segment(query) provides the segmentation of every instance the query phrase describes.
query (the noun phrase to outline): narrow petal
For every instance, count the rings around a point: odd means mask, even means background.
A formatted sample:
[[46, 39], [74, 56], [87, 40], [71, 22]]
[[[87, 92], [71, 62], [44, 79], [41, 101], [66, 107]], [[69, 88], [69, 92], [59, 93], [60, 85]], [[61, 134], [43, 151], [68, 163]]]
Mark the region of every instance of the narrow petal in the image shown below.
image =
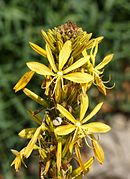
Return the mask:
[[54, 130], [55, 134], [60, 135], [67, 135], [74, 131], [75, 130], [75, 126], [71, 124], [67, 124], [69, 125], [63, 125], [58, 127]]
[[99, 122], [91, 122], [91, 123], [83, 125], [80, 127], [83, 129], [88, 133], [86, 134], [100, 133], [105, 133], [109, 131], [111, 129], [110, 126], [107, 125], [103, 123]]
[[49, 40], [47, 33], [43, 30], [41, 30], [42, 36], [44, 38], [45, 42], [49, 44], [51, 48], [51, 49], [55, 51], [55, 47], [53, 43], [51, 43], [53, 42]]
[[25, 73], [20, 79], [14, 87], [13, 89], [16, 91], [14, 92], [16, 92], [24, 88], [29, 82], [32, 78], [35, 72], [31, 71], [29, 71]]
[[94, 76], [96, 84], [98, 89], [102, 94], [106, 96], [106, 89], [105, 85], [104, 85], [102, 80], [98, 74], [95, 74]]
[[48, 105], [47, 101], [42, 98], [30, 90], [26, 88], [24, 88], [23, 91], [25, 94], [33, 100], [42, 105], [46, 107], [48, 106]]
[[87, 83], [93, 80], [93, 78], [90, 74], [86, 73], [74, 72], [76, 73], [71, 73], [67, 75], [63, 75], [63, 78], [67, 79], [76, 83]]
[[26, 63], [29, 69], [41, 75], [50, 75], [55, 76], [55, 74], [47, 67], [45, 65], [38, 62], [30, 62]]
[[[86, 163], [85, 161], [84, 167], [86, 171], [87, 173], [91, 167], [93, 163], [94, 159], [92, 156]], [[78, 178], [76, 177], [80, 176], [83, 171], [81, 167], [79, 167], [75, 169], [72, 173], [72, 177]]]
[[95, 39], [98, 43], [98, 44], [102, 41], [104, 37], [102, 36], [96, 38], [89, 40], [91, 41], [88, 41], [87, 45], [87, 49], [88, 49], [92, 48], [93, 44], [95, 41]]
[[29, 142], [25, 150], [24, 154], [25, 158], [28, 158], [31, 154], [34, 148], [35, 143], [36, 143], [38, 138], [40, 134], [40, 133], [44, 131], [44, 128], [46, 131], [46, 127], [45, 129], [41, 124], [41, 126], [37, 128], [33, 136]]
[[44, 49], [37, 45], [31, 42], [29, 42], [30, 45], [33, 50], [39, 54], [45, 57], [47, 56], [47, 53]]
[[104, 162], [104, 152], [101, 146], [97, 140], [92, 140], [93, 148], [95, 155], [96, 158], [100, 164], [103, 164]]
[[83, 119], [88, 108], [89, 100], [87, 94], [86, 95], [84, 94], [81, 95], [81, 100], [80, 113], [80, 121]]
[[91, 56], [87, 56], [87, 58], [82, 58], [77, 61], [70, 66], [62, 72], [64, 73], [62, 74], [65, 74], [80, 67], [83, 66], [90, 57]]
[[70, 112], [65, 109], [64, 107], [59, 104], [57, 104], [57, 108], [63, 116], [64, 116], [70, 121], [74, 124], [78, 121], [72, 116]]
[[69, 41], [66, 41], [61, 50], [59, 56], [59, 71], [62, 70], [63, 67], [67, 61], [71, 53], [72, 49], [71, 45], [71, 41], [67, 40]]
[[99, 111], [103, 104], [103, 102], [102, 102], [98, 104], [92, 111], [82, 122], [83, 123], [84, 123], [86, 122], [90, 119]]
[[54, 58], [52, 54], [52, 52], [48, 44], [46, 44], [47, 57], [49, 62], [51, 66], [55, 73], [56, 71], [57, 73], [57, 69], [55, 63]]
[[58, 142], [57, 151], [56, 158], [56, 162], [58, 171], [60, 171], [61, 165], [61, 159], [62, 147], [62, 143], [60, 142]]
[[18, 135], [22, 138], [30, 139], [34, 134], [36, 130], [36, 128], [25, 128], [27, 129], [22, 129], [24, 130], [20, 131]]
[[112, 59], [114, 54], [110, 54], [108, 55], [103, 59], [101, 63], [98, 64], [95, 68], [96, 70], [100, 70], [106, 66]]
[[78, 144], [75, 144], [75, 152], [78, 160], [77, 160], [82, 170], [85, 171], [85, 169], [84, 164], [82, 159], [80, 150]]

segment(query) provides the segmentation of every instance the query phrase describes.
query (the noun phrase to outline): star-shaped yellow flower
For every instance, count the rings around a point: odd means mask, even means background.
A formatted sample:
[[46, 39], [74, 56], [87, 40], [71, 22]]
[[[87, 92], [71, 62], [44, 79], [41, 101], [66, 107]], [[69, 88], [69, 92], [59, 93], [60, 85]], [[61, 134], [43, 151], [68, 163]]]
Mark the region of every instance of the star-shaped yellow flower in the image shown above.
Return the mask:
[[[96, 85], [100, 92], [102, 92], [105, 96], [106, 94], [106, 87], [103, 82], [100, 75], [104, 74], [103, 73], [104, 68], [103, 70], [103, 68], [112, 60], [113, 56], [113, 54], [110, 54], [105, 57], [104, 58], [98, 65], [95, 65], [97, 50], [98, 52], [98, 42], [96, 39], [94, 44], [93, 42], [93, 46], [90, 52], [90, 56], [91, 58], [87, 60], [87, 69], [92, 76], [93, 74], [93, 83]], [[87, 57], [87, 53], [84, 49], [83, 54], [84, 55], [82, 56]], [[86, 84], [86, 87], [84, 84], [82, 85], [84, 89], [82, 90], [86, 91], [85, 88], [87, 88], [88, 84]]]
[[88, 108], [88, 99], [87, 94], [84, 98], [84, 96], [82, 96], [80, 110], [80, 115], [79, 119], [75, 119], [70, 112], [65, 109], [64, 107], [59, 104], [58, 103], [57, 108], [63, 116], [65, 116], [70, 122], [69, 124], [60, 126], [55, 129], [55, 133], [58, 135], [67, 135], [73, 132], [74, 132], [74, 136], [79, 133], [85, 135], [87, 135], [97, 133], [104, 133], [109, 131], [110, 129], [111, 128], [107, 125], [103, 123], [99, 122], [93, 122], [86, 124], [86, 122], [88, 122], [100, 109], [103, 103], [102, 102], [98, 104], [88, 116], [84, 118], [86, 112]]
[[[70, 66], [69, 67], [65, 67], [66, 64], [69, 58], [72, 51], [72, 47], [71, 42], [69, 39], [68, 41], [66, 41], [61, 50], [59, 54], [58, 61], [58, 63], [56, 63], [54, 57], [50, 48], [48, 44], [46, 44], [46, 46], [47, 58], [49, 62], [51, 67], [50, 68], [46, 66], [43, 64], [36, 62], [28, 62], [27, 65], [31, 71], [35, 72], [41, 75], [47, 76], [51, 76], [52, 78], [52, 79], [49, 85], [55, 80], [55, 85], [54, 89], [56, 89], [59, 83], [62, 83], [62, 88], [63, 86], [63, 79], [66, 79], [76, 83], [87, 83], [93, 80], [93, 78], [90, 74], [86, 73], [76, 72], [70, 72], [77, 69], [82, 66], [86, 63], [86, 59], [84, 57], [79, 59]], [[35, 50], [36, 52], [36, 48], [40, 48], [37, 46], [35, 46]], [[89, 56], [85, 57], [88, 59], [91, 57]], [[37, 49], [37, 50], [38, 51], [40, 50]]]

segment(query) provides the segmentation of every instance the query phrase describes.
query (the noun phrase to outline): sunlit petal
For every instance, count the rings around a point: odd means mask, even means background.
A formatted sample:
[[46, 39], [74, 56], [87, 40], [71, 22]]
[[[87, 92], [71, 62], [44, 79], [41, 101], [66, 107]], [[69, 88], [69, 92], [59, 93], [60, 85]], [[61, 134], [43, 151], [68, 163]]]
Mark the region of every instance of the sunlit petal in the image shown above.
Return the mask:
[[66, 41], [61, 50], [59, 56], [59, 70], [62, 70], [63, 67], [67, 61], [71, 53], [72, 49], [71, 45], [71, 41], [69, 40], [67, 41]]
[[82, 94], [81, 96], [81, 100], [80, 113], [80, 121], [83, 119], [88, 108], [89, 102], [87, 94]]
[[69, 125], [63, 125], [58, 127], [54, 130], [55, 134], [60, 135], [67, 135], [74, 131], [75, 130], [75, 126], [71, 124], [67, 124]]
[[25, 94], [33, 100], [42, 105], [46, 107], [48, 106], [48, 105], [47, 101], [36, 94], [30, 90], [26, 88], [24, 88], [23, 91]]
[[29, 71], [25, 73], [20, 79], [14, 87], [13, 89], [16, 91], [14, 92], [16, 92], [24, 88], [29, 82], [33, 76], [35, 72], [31, 71]]
[[64, 117], [65, 117], [74, 124], [77, 122], [75, 118], [71, 115], [71, 113], [64, 108], [64, 107], [59, 104], [57, 104], [57, 108]]
[[87, 56], [87, 58], [82, 58], [77, 61], [70, 66], [62, 72], [65, 74], [80, 67], [84, 65], [86, 63], [86, 59], [87, 61], [90, 57], [91, 56]]
[[110, 126], [107, 125], [103, 123], [99, 122], [92, 122], [84, 125], [82, 125], [82, 129], [86, 130], [87, 134], [100, 133], [105, 133], [109, 131], [111, 129]]
[[86, 73], [74, 72], [76, 73], [71, 73], [67, 75], [63, 75], [63, 78], [67, 79], [76, 83], [87, 83], [93, 80], [93, 78], [90, 74]]
[[29, 42], [30, 45], [33, 50], [39, 54], [45, 57], [47, 56], [47, 53], [44, 49], [37, 45], [31, 42]]
[[41, 75], [50, 75], [55, 76], [55, 74], [47, 67], [45, 65], [38, 62], [30, 62], [26, 63], [29, 69]]
[[57, 73], [57, 69], [55, 63], [54, 58], [52, 54], [52, 52], [48, 44], [46, 44], [47, 57], [49, 62], [51, 66], [55, 73], [56, 71]]
[[102, 102], [97, 105], [96, 106], [92, 111], [86, 118], [82, 120], [82, 123], [84, 123], [88, 121], [90, 119], [99, 111], [103, 104], [103, 102]]
[[98, 64], [95, 68], [95, 69], [100, 70], [106, 66], [112, 59], [114, 54], [110, 54], [108, 55], [103, 59], [101, 63]]

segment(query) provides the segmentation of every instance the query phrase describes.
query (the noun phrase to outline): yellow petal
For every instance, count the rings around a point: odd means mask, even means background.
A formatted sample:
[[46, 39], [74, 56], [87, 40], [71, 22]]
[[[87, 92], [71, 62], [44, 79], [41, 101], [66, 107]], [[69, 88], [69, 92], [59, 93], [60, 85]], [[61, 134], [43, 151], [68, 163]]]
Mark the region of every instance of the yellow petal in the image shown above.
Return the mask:
[[41, 125], [41, 126], [37, 128], [33, 136], [29, 142], [26, 148], [25, 149], [24, 155], [26, 159], [27, 158], [31, 155], [31, 154], [34, 148], [35, 143], [36, 143], [39, 136], [42, 131], [46, 130], [46, 127]]
[[100, 164], [103, 164], [104, 162], [104, 152], [101, 146], [97, 140], [92, 140], [93, 148], [95, 155], [96, 158]]
[[101, 63], [100, 63], [94, 68], [97, 70], [102, 70], [100, 69], [104, 68], [104, 66], [106, 66], [112, 59], [114, 54], [110, 54], [106, 56]]
[[62, 153], [62, 157], [64, 158], [66, 154], [67, 156], [69, 149], [69, 144], [71, 143], [72, 139], [72, 137], [70, 135], [66, 140], [65, 145], [64, 143], [64, 147]]
[[[92, 156], [86, 163], [85, 161], [84, 167], [86, 171], [87, 173], [91, 167], [93, 163], [94, 159]], [[75, 178], [79, 176], [80, 176], [83, 171], [81, 167], [79, 167], [75, 169], [72, 174], [72, 177]]]
[[61, 99], [62, 92], [61, 83], [61, 79], [59, 78], [57, 78], [56, 82], [55, 95], [55, 99], [57, 103], [59, 103]]
[[47, 67], [45, 65], [38, 62], [30, 62], [26, 63], [29, 69], [41, 75], [50, 75], [55, 76], [55, 74]]
[[56, 71], [57, 73], [57, 69], [55, 63], [54, 58], [52, 54], [52, 52], [48, 44], [46, 44], [47, 57], [49, 62], [51, 66], [55, 73]]
[[47, 158], [46, 152], [45, 149], [41, 148], [38, 150], [40, 155], [43, 160], [46, 158]]
[[81, 100], [80, 113], [80, 121], [83, 119], [88, 108], [89, 100], [87, 94], [82, 94], [81, 96]]
[[16, 156], [12, 163], [11, 164], [12, 167], [14, 165], [16, 172], [18, 172], [20, 167], [21, 167], [21, 163], [23, 163], [25, 167], [27, 167], [24, 162], [23, 160], [23, 156], [24, 154], [25, 148], [24, 148], [19, 152], [15, 150], [11, 150], [14, 155], [16, 155]]
[[33, 76], [35, 72], [31, 71], [29, 71], [25, 73], [20, 79], [14, 87], [13, 89], [16, 91], [14, 92], [16, 92], [24, 88], [29, 82]]
[[47, 33], [43, 30], [41, 31], [42, 35], [43, 39], [44, 37], [45, 42], [49, 44], [51, 48], [51, 49], [55, 51], [55, 48], [53, 43], [51, 43], [53, 42], [49, 40]]
[[54, 130], [55, 134], [60, 135], [67, 135], [74, 131], [75, 130], [75, 126], [71, 124], [67, 124], [69, 125], [63, 125], [58, 127]]
[[76, 83], [87, 83], [93, 80], [93, 78], [90, 74], [86, 73], [74, 72], [76, 73], [71, 73], [67, 75], [63, 75], [63, 78], [67, 79]]
[[49, 159], [48, 159], [45, 165], [45, 169], [42, 174], [43, 174], [45, 177], [48, 172], [51, 164], [51, 160]]
[[69, 40], [67, 41], [66, 41], [61, 50], [59, 56], [59, 71], [62, 70], [62, 69], [67, 61], [71, 53], [72, 49], [71, 45], [71, 41]]
[[26, 95], [36, 102], [46, 107], [48, 106], [48, 103], [45, 101], [47, 100], [45, 100], [30, 90], [26, 88], [24, 88], [23, 91]]
[[58, 171], [60, 171], [61, 165], [61, 159], [62, 147], [62, 143], [60, 142], [58, 142], [57, 148], [56, 161]]
[[70, 66], [62, 72], [64, 73], [62, 74], [65, 74], [80, 67], [84, 65], [86, 63], [86, 59], [87, 61], [90, 57], [91, 56], [87, 56], [87, 60], [86, 58], [82, 58], [77, 61]]
[[30, 45], [33, 50], [39, 54], [45, 57], [47, 56], [47, 53], [44, 49], [37, 45], [31, 42], [29, 42]]
[[36, 128], [29, 128], [25, 129], [22, 129], [24, 130], [20, 131], [18, 135], [22, 138], [30, 139], [34, 134], [36, 130]]
[[102, 41], [104, 37], [102, 36], [95, 38], [90, 40], [87, 44], [87, 49], [88, 49], [92, 48], [94, 43], [95, 43], [95, 39], [98, 43], [98, 44]]
[[98, 104], [92, 111], [85, 119], [83, 119], [82, 123], [84, 123], [88, 121], [90, 119], [99, 111], [103, 104], [103, 102], [102, 102]]
[[70, 121], [74, 124], [78, 121], [72, 116], [70, 112], [65, 109], [64, 107], [59, 104], [57, 104], [57, 108], [63, 116], [64, 116]]
[[104, 85], [102, 80], [98, 74], [95, 74], [94, 76], [96, 84], [98, 89], [102, 94], [106, 96], [106, 89], [105, 85]]
[[77, 160], [83, 172], [84, 170], [85, 172], [85, 169], [82, 159], [80, 151], [78, 144], [76, 144], [75, 147], [75, 151], [77, 158]]
[[105, 133], [109, 131], [111, 129], [110, 126], [107, 125], [103, 123], [99, 122], [92, 122], [81, 126], [81, 128], [85, 130], [87, 133], [87, 134], [100, 133]]

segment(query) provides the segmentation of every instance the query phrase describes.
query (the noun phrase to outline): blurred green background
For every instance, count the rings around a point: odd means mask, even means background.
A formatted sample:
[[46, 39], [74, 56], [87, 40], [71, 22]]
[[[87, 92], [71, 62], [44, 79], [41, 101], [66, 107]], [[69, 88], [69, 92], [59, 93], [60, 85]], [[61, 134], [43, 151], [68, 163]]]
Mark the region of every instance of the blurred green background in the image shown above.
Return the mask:
[[[88, 32], [92, 32], [94, 37], [102, 35], [105, 37], [99, 48], [99, 56], [102, 57], [109, 53], [115, 53], [114, 59], [106, 70], [107, 74], [112, 74], [112, 81], [111, 86], [115, 81], [116, 85], [112, 91], [108, 92], [108, 96], [106, 100], [106, 105], [104, 108], [104, 113], [109, 112], [114, 113], [118, 111], [126, 114], [130, 114], [130, 38], [130, 0], [65, 0], [67, 1], [59, 0], [19, 0], [0, 0], [0, 179], [5, 178], [5, 179], [24, 178], [37, 178], [37, 170], [34, 163], [28, 162], [29, 170], [22, 169], [20, 174], [16, 175], [13, 168], [10, 168], [10, 163], [14, 157], [10, 151], [11, 148], [19, 149], [23, 146], [25, 141], [20, 139], [17, 135], [20, 130], [24, 127], [29, 127], [34, 126], [34, 123], [28, 119], [26, 108], [36, 108], [35, 104], [21, 92], [15, 94], [12, 88], [18, 80], [27, 69], [25, 63], [32, 59], [43, 59], [30, 49], [28, 42], [31, 41], [44, 47], [44, 43], [40, 33], [41, 29], [46, 30], [62, 24], [69, 20], [71, 20]], [[34, 79], [34, 85], [32, 88], [37, 91], [40, 85], [36, 79]]]

